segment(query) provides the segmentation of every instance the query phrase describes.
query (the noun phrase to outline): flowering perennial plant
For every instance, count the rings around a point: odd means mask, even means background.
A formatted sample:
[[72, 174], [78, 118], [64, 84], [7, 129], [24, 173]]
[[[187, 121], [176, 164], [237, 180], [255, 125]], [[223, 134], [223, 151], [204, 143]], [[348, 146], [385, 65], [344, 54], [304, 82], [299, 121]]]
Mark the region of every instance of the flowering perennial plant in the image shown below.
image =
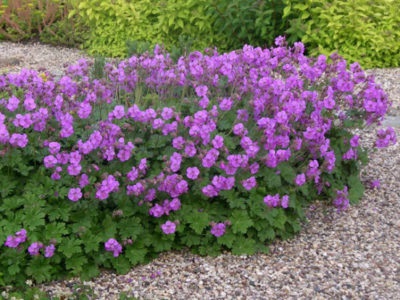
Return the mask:
[[[66, 74], [58, 80], [47, 73], [25, 70], [20, 73], [0, 76], [0, 141], [2, 200], [0, 207], [3, 231], [9, 234], [9, 228], [22, 229], [13, 236], [0, 235], [0, 242], [8, 249], [1, 255], [0, 266], [10, 259], [20, 258], [17, 266], [3, 265], [11, 282], [23, 268], [39, 282], [65, 273], [86, 277], [97, 275], [99, 266], [114, 268], [125, 273], [130, 265], [146, 261], [156, 252], [187, 247], [201, 254], [217, 254], [226, 248], [237, 254], [267, 251], [266, 243], [277, 237], [287, 238], [299, 231], [304, 207], [316, 198], [325, 199], [342, 211], [363, 195], [363, 186], [359, 178], [361, 164], [366, 162], [367, 154], [358, 142], [363, 137], [353, 134], [353, 129], [381, 122], [390, 104], [383, 90], [355, 63], [349, 66], [339, 56], [307, 58], [302, 43], [295, 43], [292, 49], [286, 46], [284, 38], [278, 37], [275, 48], [264, 49], [245, 46], [242, 50], [220, 54], [215, 50], [191, 53], [175, 62], [157, 46], [153, 54], [134, 56], [115, 65], [107, 64], [104, 69], [105, 79], [90, 79], [88, 63], [83, 60], [68, 68]], [[376, 148], [393, 145], [397, 140], [392, 128], [378, 130]], [[32, 265], [42, 270], [40, 274], [32, 273]], [[25, 245], [28, 234], [32, 241], [42, 241]], [[21, 258], [24, 249], [33, 256]], [[44, 264], [40, 251], [48, 258]], [[59, 270], [60, 262], [66, 267]]]

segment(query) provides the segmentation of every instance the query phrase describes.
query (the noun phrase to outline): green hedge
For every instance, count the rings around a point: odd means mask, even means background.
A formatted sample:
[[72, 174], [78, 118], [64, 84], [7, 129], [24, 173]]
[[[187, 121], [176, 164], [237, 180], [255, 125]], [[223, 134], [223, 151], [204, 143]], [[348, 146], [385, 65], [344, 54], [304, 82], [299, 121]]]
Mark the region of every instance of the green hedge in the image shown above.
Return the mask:
[[309, 47], [311, 55], [317, 55], [321, 53], [328, 55], [337, 50], [344, 58], [351, 62], [359, 62], [364, 68], [385, 67], [400, 67], [400, 2], [392, 0], [373, 1], [369, 0], [358, 0], [354, 1], [340, 0], [285, 0], [286, 4], [285, 13], [285, 18], [289, 19], [291, 31], [296, 28], [303, 42]]

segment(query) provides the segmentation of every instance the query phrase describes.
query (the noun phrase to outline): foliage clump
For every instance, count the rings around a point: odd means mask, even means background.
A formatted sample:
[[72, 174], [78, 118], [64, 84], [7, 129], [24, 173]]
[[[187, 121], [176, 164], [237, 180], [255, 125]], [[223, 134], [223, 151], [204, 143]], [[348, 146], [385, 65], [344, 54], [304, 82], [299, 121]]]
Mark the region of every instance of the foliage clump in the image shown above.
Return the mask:
[[37, 39], [42, 42], [55, 45], [78, 46], [83, 42], [82, 38], [82, 34], [87, 28], [80, 24], [77, 18], [68, 16], [71, 6], [69, 1], [51, 0], [24, 0], [0, 1], [0, 40], [3, 39], [14, 41], [23, 41]]
[[[127, 272], [132, 265], [148, 261], [164, 250], [188, 248], [202, 255], [216, 255], [228, 249], [235, 254], [252, 254], [256, 252], [268, 252], [268, 243], [278, 238], [289, 238], [299, 231], [305, 207], [316, 199], [328, 201], [340, 211], [359, 200], [365, 190], [359, 176], [361, 165], [367, 161], [367, 153], [359, 144], [360, 137], [352, 130], [381, 121], [390, 104], [383, 90], [356, 63], [349, 65], [339, 56], [309, 58], [304, 55], [304, 45], [299, 42], [288, 48], [283, 37], [278, 37], [274, 49], [245, 46], [242, 50], [219, 54], [216, 50], [204, 53], [193, 52], [174, 61], [158, 46], [153, 52], [131, 57], [116, 65], [105, 64], [103, 76], [90, 77], [90, 66], [84, 59], [69, 67], [65, 75], [58, 80], [50, 74], [25, 69], [20, 73], [0, 76], [0, 265], [1, 269], [0, 284], [22, 284], [28, 278], [41, 282], [67, 275], [77, 275], [88, 278], [98, 275], [100, 267], [112, 268], [121, 273]], [[392, 128], [378, 131], [376, 147], [385, 147], [397, 142]]]
[[373, 68], [396, 67], [400, 66], [400, 14], [400, 2], [391, 0], [376, 1], [362, 0], [355, 1], [337, 0], [333, 1], [317, 0], [285, 0], [286, 4], [284, 17], [289, 20], [288, 34], [296, 33], [307, 46], [311, 54], [315, 56], [321, 53], [327, 55], [337, 51], [346, 59], [351, 62], [358, 61], [363, 68]]

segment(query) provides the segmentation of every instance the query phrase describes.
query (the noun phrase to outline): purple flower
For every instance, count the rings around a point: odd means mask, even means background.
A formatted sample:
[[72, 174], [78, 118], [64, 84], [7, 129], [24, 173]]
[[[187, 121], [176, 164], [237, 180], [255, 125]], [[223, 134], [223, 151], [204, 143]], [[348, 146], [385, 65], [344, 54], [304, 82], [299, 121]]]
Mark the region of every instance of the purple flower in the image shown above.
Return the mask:
[[351, 147], [358, 147], [359, 143], [359, 139], [360, 137], [359, 135], [355, 135], [350, 139], [350, 143]]
[[68, 196], [69, 200], [73, 201], [74, 202], [75, 202], [82, 198], [82, 193], [80, 188], [71, 188], [69, 191]]
[[187, 167], [186, 174], [189, 179], [190, 179], [194, 180], [198, 178], [198, 176], [200, 173], [199, 169], [196, 167], [189, 167], [188, 169]]
[[141, 172], [145, 172], [145, 171], [147, 168], [147, 160], [148, 159], [144, 158], [140, 160], [138, 168]]
[[282, 208], [288, 208], [289, 204], [289, 196], [287, 195], [283, 195], [285, 196], [282, 196], [281, 200], [281, 204]]
[[122, 119], [125, 115], [125, 110], [124, 106], [120, 105], [116, 105], [112, 113], [115, 118], [118, 119]]
[[343, 154], [342, 159], [344, 160], [348, 160], [357, 159], [357, 152], [352, 149], [354, 148], [350, 148], [347, 152]]
[[133, 167], [132, 167], [131, 171], [127, 173], [127, 177], [130, 181], [134, 181], [138, 178], [139, 174], [139, 170], [137, 168]]
[[179, 210], [181, 206], [181, 202], [180, 202], [179, 198], [175, 198], [170, 202], [169, 203], [169, 208], [174, 211], [175, 211]]
[[20, 102], [18, 98], [14, 96], [11, 96], [8, 101], [8, 102], [6, 106], [8, 110], [12, 112], [16, 110], [18, 108], [19, 102]]
[[53, 155], [49, 155], [45, 157], [44, 158], [44, 166], [47, 168], [51, 168], [55, 167], [58, 161], [57, 160]]
[[208, 185], [202, 188], [202, 193], [206, 196], [211, 198], [217, 196], [218, 194], [218, 190], [216, 190], [216, 188], [212, 185]]
[[288, 117], [285, 111], [281, 111], [276, 114], [275, 119], [278, 122], [276, 123], [282, 124], [286, 124], [288, 120]]
[[166, 221], [166, 223], [162, 224], [161, 227], [162, 231], [166, 234], [171, 234], [175, 233], [176, 229], [176, 225], [175, 223], [170, 221]]
[[185, 147], [185, 153], [188, 157], [192, 157], [195, 156], [197, 151], [195, 145], [191, 142], [189, 142]]
[[9, 140], [9, 142], [12, 146], [17, 147], [24, 148], [28, 143], [28, 138], [26, 134], [21, 134], [15, 133], [13, 134], [12, 134]]
[[223, 111], [228, 111], [232, 108], [233, 102], [232, 100], [228, 98], [225, 98], [221, 100], [219, 104], [219, 108]]
[[337, 197], [334, 199], [333, 204], [337, 209], [339, 211], [345, 210], [347, 209], [349, 205], [348, 192], [348, 187], [346, 186], [342, 189], [344, 190], [337, 190]]
[[153, 187], [151, 190], [150, 188], [145, 196], [144, 200], [146, 201], [150, 201], [149, 202], [155, 199], [156, 197], [156, 191]]
[[217, 190], [230, 190], [232, 189], [234, 185], [235, 179], [234, 177], [225, 178], [224, 176], [217, 176], [217, 175], [213, 177], [212, 182], [212, 183], [216, 189]]
[[79, 184], [80, 188], [83, 188], [89, 184], [89, 178], [87, 174], [82, 174], [80, 177]]
[[174, 148], [179, 150], [183, 149], [185, 142], [184, 138], [181, 136], [177, 136], [179, 137], [174, 138], [172, 142], [172, 144]]
[[122, 162], [126, 161], [130, 159], [132, 155], [132, 151], [134, 148], [134, 144], [133, 146], [132, 142], [128, 142], [126, 145], [122, 146], [122, 147], [118, 153], [117, 156], [121, 162]]
[[165, 212], [163, 206], [159, 205], [160, 204], [156, 204], [149, 210], [149, 214], [154, 217], [157, 218], [161, 217], [164, 213]]
[[72, 164], [68, 166], [67, 169], [68, 174], [72, 176], [76, 176], [79, 175], [82, 168], [83, 167], [79, 164]]
[[197, 87], [196, 86], [195, 91], [198, 97], [201, 97], [206, 96], [208, 89], [208, 87], [204, 85], [202, 85]]
[[250, 168], [250, 173], [253, 175], [257, 173], [259, 169], [259, 165], [258, 163], [255, 163], [251, 164], [249, 168]]
[[182, 160], [182, 156], [179, 153], [175, 152], [171, 155], [170, 160], [170, 165], [171, 169], [173, 172], [177, 172], [180, 168]]
[[304, 185], [305, 181], [306, 183], [306, 178], [305, 174], [301, 173], [303, 174], [298, 174], [295, 179], [295, 181], [296, 185], [300, 186]]
[[205, 156], [202, 160], [202, 166], [206, 168], [210, 168], [215, 164], [217, 159], [219, 155], [219, 151], [213, 148], [207, 152]]
[[213, 224], [213, 225], [211, 229], [211, 234], [215, 236], [216, 237], [222, 237], [220, 236], [224, 235], [226, 229], [226, 225], [223, 223], [222, 223]]
[[54, 254], [55, 250], [55, 246], [52, 244], [49, 245], [45, 247], [45, 252], [44, 256], [47, 258], [51, 258]]
[[374, 188], [379, 189], [380, 187], [380, 181], [377, 179], [373, 180], [370, 182], [370, 188], [372, 189], [376, 189]]
[[276, 196], [268, 195], [265, 197], [264, 198], [264, 202], [267, 206], [272, 208], [273, 207], [277, 207], [279, 203], [279, 194], [274, 195]]
[[249, 178], [244, 180], [241, 182], [243, 186], [246, 190], [250, 190], [254, 188], [256, 185], [257, 184], [256, 180], [257, 179], [253, 176]]
[[60, 151], [61, 147], [61, 145], [57, 142], [50, 142], [49, 145], [48, 144], [50, 154], [56, 154]]
[[17, 114], [13, 122], [14, 126], [19, 127], [25, 128], [25, 129], [29, 128], [32, 124], [33, 122], [31, 118], [31, 114], [24, 114], [26, 115]]
[[222, 136], [218, 135], [216, 135], [212, 141], [212, 144], [215, 149], [218, 149], [224, 146], [224, 140]]
[[80, 103], [79, 108], [77, 112], [77, 115], [82, 119], [87, 119], [90, 115], [92, 111], [92, 107], [89, 103], [83, 102], [84, 103]]
[[113, 256], [116, 257], [118, 257], [121, 252], [122, 254], [122, 247], [115, 239], [111, 238], [105, 243], [105, 250], [111, 252], [113, 252]]
[[132, 195], [132, 194], [136, 196], [137, 197], [141, 195], [144, 192], [145, 188], [142, 183], [139, 182], [134, 185], [128, 185], [127, 188], [127, 195]]
[[24, 243], [27, 239], [27, 231], [24, 229], [19, 230], [21, 231], [16, 232], [15, 236], [8, 236], [4, 244], [6, 246], [10, 248], [16, 248], [20, 245], [18, 244]]
[[80, 153], [78, 151], [74, 151], [69, 154], [69, 160], [70, 164], [75, 164], [75, 165], [80, 163], [82, 157]]
[[173, 118], [174, 113], [173, 109], [172, 109], [168, 107], [164, 107], [162, 111], [161, 115], [164, 120], [168, 120], [172, 118]]
[[31, 96], [27, 95], [24, 101], [24, 106], [27, 111], [31, 111], [35, 109], [36, 107], [35, 101], [34, 100]]
[[42, 247], [43, 249], [43, 244], [39, 242], [35, 242], [33, 243], [28, 247], [28, 251], [31, 256], [35, 256], [39, 255], [39, 252]]
[[233, 129], [233, 133], [236, 135], [241, 136], [247, 135], [248, 134], [248, 130], [246, 129], [242, 123], [237, 123], [239, 124], [234, 125]]

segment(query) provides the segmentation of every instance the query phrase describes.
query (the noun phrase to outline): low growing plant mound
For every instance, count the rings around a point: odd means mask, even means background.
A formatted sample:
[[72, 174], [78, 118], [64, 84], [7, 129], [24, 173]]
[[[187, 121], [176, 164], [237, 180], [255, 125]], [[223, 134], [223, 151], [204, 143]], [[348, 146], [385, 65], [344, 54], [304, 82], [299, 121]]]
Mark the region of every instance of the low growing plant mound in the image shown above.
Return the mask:
[[[0, 75], [0, 192], [0, 246], [1, 284], [22, 284], [28, 278], [41, 282], [67, 275], [78, 275], [87, 278], [97, 275], [100, 267], [112, 268], [122, 273], [128, 271], [132, 265], [148, 261], [159, 252], [187, 247], [201, 255], [216, 255], [227, 249], [236, 254], [250, 254], [268, 251], [267, 243], [277, 238], [287, 238], [299, 231], [305, 207], [316, 199], [325, 199], [341, 210], [360, 199], [364, 189], [359, 177], [361, 164], [367, 161], [367, 152], [359, 146], [359, 136], [352, 133], [353, 129], [379, 122], [388, 110], [389, 102], [383, 90], [354, 63], [348, 69], [345, 61], [334, 54], [330, 63], [324, 55], [314, 59], [305, 58], [303, 45], [298, 43], [288, 49], [283, 38], [276, 38], [276, 48], [264, 49], [245, 46], [241, 51], [219, 54], [215, 51], [195, 52], [180, 58], [176, 64], [157, 46], [152, 54], [132, 57], [116, 66], [106, 64], [103, 79], [91, 79], [88, 63], [83, 60], [68, 68], [66, 75], [57, 80], [50, 74], [25, 69], [19, 74]], [[385, 147], [397, 141], [392, 128], [378, 131], [376, 147]]]

